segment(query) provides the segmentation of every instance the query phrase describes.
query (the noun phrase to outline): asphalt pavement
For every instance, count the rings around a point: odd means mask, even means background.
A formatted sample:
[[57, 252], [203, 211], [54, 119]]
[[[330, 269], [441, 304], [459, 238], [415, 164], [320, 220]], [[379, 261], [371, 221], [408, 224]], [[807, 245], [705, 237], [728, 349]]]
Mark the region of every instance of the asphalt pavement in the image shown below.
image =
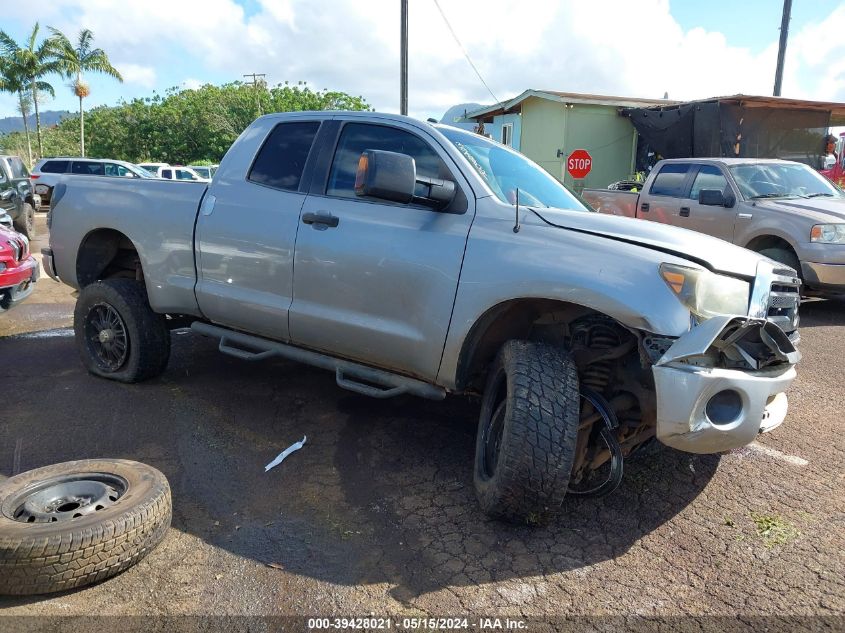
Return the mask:
[[[66, 326], [73, 306], [70, 294], [46, 278], [30, 299], [32, 306], [55, 305], [60, 318], [33, 321], [23, 305], [0, 317], [0, 342], [0, 479], [49, 463], [92, 457], [118, 457], [145, 461], [165, 472], [173, 488], [174, 521], [169, 536], [146, 559], [118, 577], [85, 589], [46, 597], [0, 598], [0, 613], [11, 616], [307, 615], [457, 615], [530, 617], [592, 616], [675, 616], [707, 623], [716, 615], [753, 623], [757, 617], [796, 616], [805, 628], [845, 629], [845, 445], [842, 410], [845, 394], [845, 301], [811, 301], [802, 306], [802, 360], [785, 424], [747, 448], [719, 456], [693, 456], [658, 445], [627, 461], [625, 478], [618, 491], [601, 500], [569, 500], [560, 520], [542, 528], [514, 527], [484, 517], [474, 500], [471, 467], [478, 402], [454, 396], [441, 403], [405, 398], [380, 402], [338, 389], [331, 374], [283, 361], [248, 363], [220, 355], [212, 341], [187, 332], [174, 332], [171, 363], [162, 378], [133, 386], [90, 377], [80, 365], [70, 329], [37, 332], [46, 325]], [[280, 451], [307, 435], [305, 446], [267, 474], [263, 469]], [[49, 629], [46, 619], [8, 619], [9, 630]], [[40, 293], [64, 292], [55, 302]]]

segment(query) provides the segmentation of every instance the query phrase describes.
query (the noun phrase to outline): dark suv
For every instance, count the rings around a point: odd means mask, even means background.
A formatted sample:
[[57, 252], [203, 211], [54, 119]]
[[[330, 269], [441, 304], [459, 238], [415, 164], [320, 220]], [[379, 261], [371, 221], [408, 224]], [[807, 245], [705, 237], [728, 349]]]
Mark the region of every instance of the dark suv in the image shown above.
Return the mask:
[[19, 156], [0, 155], [0, 217], [7, 213], [11, 218], [15, 229], [31, 240], [34, 236], [34, 228], [35, 210], [40, 204], [40, 199], [32, 190], [29, 172]]

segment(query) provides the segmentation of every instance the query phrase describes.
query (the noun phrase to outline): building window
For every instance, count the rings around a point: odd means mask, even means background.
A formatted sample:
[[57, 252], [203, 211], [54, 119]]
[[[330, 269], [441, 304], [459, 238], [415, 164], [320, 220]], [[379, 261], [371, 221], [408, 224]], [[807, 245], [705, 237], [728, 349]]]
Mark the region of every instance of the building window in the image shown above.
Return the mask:
[[512, 122], [507, 124], [503, 124], [502, 128], [501, 141], [503, 145], [512, 146], [512, 138], [513, 126]]

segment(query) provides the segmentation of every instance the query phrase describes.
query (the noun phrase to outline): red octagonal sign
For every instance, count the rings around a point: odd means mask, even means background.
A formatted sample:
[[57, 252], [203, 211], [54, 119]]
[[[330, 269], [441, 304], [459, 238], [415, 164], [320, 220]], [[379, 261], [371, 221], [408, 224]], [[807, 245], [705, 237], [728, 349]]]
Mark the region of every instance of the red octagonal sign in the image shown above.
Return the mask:
[[589, 153], [583, 149], [575, 149], [569, 156], [567, 160], [566, 167], [569, 174], [576, 179], [582, 179], [586, 177], [591, 170], [592, 164], [592, 159]]

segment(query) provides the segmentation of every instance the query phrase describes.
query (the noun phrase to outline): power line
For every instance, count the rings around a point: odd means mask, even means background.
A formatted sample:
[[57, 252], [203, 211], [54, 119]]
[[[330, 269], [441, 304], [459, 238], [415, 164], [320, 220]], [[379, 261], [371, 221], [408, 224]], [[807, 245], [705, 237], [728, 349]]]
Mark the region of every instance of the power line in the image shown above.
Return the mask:
[[433, 0], [434, 3], [440, 14], [451, 34], [463, 53], [466, 59], [483, 85], [491, 95], [497, 104], [501, 102], [492, 91], [471, 59], [467, 51], [461, 42], [440, 5], [438, 0]]

